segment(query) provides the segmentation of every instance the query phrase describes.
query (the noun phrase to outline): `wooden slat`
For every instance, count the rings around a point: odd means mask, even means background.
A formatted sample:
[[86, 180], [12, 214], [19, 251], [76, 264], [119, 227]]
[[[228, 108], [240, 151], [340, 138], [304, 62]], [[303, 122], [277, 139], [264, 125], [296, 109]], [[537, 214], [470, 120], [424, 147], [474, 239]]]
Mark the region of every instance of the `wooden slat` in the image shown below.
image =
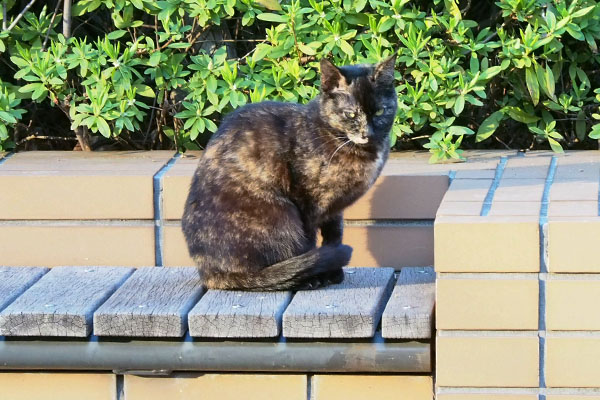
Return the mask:
[[0, 267], [0, 311], [7, 306], [48, 271], [48, 268], [36, 267]]
[[435, 296], [435, 273], [432, 267], [412, 267], [402, 269], [396, 285], [382, 317], [382, 337], [389, 338], [420, 339], [431, 338], [432, 333]]
[[187, 321], [186, 314], [195, 304], [204, 292], [199, 275], [195, 267], [173, 267], [165, 268], [147, 267], [138, 269], [125, 284], [116, 291], [94, 314], [94, 334], [100, 336], [155, 337], [180, 337], [184, 335], [187, 329]]
[[394, 270], [390, 268], [346, 268], [344, 282], [313, 291], [299, 291], [292, 300], [283, 317], [283, 333], [285, 337], [294, 338], [364, 338], [373, 336], [380, 319], [388, 296], [393, 286], [393, 278]]
[[188, 319], [190, 335], [196, 337], [256, 338], [261, 337], [275, 337], [279, 335], [280, 331], [282, 315], [285, 308], [291, 300], [291, 292], [250, 292], [211, 290], [206, 293], [195, 307], [188, 313]]
[[0, 334], [7, 336], [43, 336], [86, 337], [92, 330], [92, 314], [95, 309], [114, 292], [117, 287], [132, 273], [133, 269], [124, 267], [56, 267], [45, 275], [0, 313]]

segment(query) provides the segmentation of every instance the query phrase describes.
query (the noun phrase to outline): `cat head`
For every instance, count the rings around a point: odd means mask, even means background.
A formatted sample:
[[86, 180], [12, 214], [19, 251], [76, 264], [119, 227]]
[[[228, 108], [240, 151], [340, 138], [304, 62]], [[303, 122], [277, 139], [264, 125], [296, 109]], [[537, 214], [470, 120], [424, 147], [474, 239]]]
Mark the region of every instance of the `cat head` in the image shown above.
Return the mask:
[[397, 108], [397, 96], [394, 87], [394, 69], [396, 56], [394, 55], [377, 64], [366, 64], [337, 67], [327, 60], [323, 58], [320, 63], [321, 71], [321, 83], [320, 112], [322, 120], [337, 131], [342, 133], [351, 141], [359, 145], [380, 144], [386, 141], [394, 120]]

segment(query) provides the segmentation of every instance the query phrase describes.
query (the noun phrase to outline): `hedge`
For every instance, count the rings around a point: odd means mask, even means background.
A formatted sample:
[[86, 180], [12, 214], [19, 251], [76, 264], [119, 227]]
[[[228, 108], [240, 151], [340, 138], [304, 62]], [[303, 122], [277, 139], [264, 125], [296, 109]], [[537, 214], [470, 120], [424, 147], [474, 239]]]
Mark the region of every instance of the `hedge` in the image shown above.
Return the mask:
[[100, 0], [2, 1], [2, 30], [0, 37], [0, 150], [45, 149], [177, 149], [181, 151], [203, 148], [224, 114], [242, 105], [267, 99], [305, 103], [318, 94], [318, 60], [327, 56], [339, 65], [377, 61], [398, 51], [396, 76], [399, 108], [390, 143], [395, 148], [429, 148], [433, 161], [461, 157], [461, 148], [550, 148], [559, 153], [565, 148], [597, 148], [600, 131], [598, 107], [600, 100], [600, 60], [596, 41], [600, 36], [600, 3], [593, 0], [423, 0], [419, 1], [399, 0], [281, 0]]

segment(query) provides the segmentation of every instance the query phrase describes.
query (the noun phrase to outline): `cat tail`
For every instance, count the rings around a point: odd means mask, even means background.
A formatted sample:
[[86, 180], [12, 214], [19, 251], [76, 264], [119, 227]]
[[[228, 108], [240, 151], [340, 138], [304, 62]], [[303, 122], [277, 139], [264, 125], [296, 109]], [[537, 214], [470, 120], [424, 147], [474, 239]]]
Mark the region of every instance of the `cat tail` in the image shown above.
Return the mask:
[[282, 290], [294, 290], [303, 287], [309, 279], [325, 273], [337, 271], [349, 263], [352, 253], [352, 247], [340, 244], [341, 245], [325, 245], [314, 249], [300, 255], [280, 262], [267, 267], [254, 274], [245, 277], [243, 286], [245, 290], [269, 291]]

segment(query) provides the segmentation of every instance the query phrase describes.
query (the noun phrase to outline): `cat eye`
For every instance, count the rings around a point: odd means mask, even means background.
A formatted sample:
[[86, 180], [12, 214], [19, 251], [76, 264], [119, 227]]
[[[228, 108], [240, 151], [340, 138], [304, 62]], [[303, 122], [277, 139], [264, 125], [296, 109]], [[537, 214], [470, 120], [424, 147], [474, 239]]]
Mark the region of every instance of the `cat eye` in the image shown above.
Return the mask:
[[356, 117], [356, 113], [355, 112], [347, 111], [343, 113], [346, 118], [353, 119]]
[[380, 116], [383, 115], [384, 111], [384, 109], [382, 108], [378, 110], [377, 110], [375, 114], [376, 116]]

